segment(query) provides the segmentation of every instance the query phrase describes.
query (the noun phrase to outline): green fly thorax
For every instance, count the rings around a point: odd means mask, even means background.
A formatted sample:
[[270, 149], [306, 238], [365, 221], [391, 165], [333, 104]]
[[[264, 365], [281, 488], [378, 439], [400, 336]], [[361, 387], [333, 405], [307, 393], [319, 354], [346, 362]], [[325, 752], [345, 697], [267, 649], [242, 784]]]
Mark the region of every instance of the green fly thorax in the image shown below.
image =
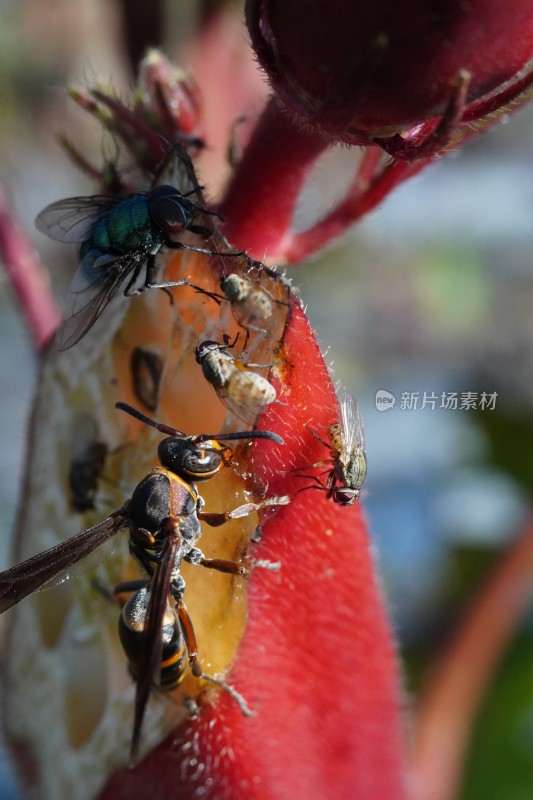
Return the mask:
[[150, 217], [147, 199], [146, 195], [135, 195], [127, 198], [105, 213], [97, 223], [91, 237], [92, 247], [106, 253], [122, 255], [136, 250], [151, 251], [154, 247], [163, 242], [163, 236], [158, 227], [154, 225]]

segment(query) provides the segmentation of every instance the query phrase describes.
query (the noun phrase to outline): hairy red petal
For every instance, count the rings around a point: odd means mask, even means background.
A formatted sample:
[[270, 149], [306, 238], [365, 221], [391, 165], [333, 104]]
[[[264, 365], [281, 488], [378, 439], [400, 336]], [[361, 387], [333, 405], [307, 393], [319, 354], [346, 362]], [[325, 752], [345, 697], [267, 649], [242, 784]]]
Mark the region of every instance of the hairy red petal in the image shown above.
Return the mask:
[[462, 70], [471, 75], [467, 101], [472, 101], [493, 90], [516, 75], [533, 56], [533, 17], [529, 0], [518, 0], [510, 6], [497, 0], [448, 0], [444, 3], [439, 0], [378, 0], [372, 3], [349, 0], [309, 3], [303, 0], [247, 0], [247, 19], [254, 48], [276, 91], [291, 110], [322, 130], [339, 137], [360, 132], [380, 136], [411, 127], [444, 112], [449, 100], [451, 87]]

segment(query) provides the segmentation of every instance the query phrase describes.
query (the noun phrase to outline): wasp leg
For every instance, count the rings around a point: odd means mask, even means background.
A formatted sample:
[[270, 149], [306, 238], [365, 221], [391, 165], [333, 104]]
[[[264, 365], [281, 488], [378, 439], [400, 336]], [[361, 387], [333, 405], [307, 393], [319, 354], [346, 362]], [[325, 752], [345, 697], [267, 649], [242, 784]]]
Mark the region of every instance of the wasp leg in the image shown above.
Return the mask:
[[214, 559], [202, 558], [198, 563], [202, 566], [228, 574], [243, 576], [249, 576], [249, 568], [245, 562], [237, 562], [221, 559]]
[[201, 550], [197, 548], [193, 548], [183, 559], [194, 565], [198, 565], [217, 570], [227, 574], [240, 575], [249, 575], [249, 570], [246, 561], [237, 562], [221, 559], [210, 559], [205, 557]]
[[95, 577], [92, 581], [92, 587], [109, 603], [113, 605], [119, 604], [122, 608], [125, 603], [125, 601], [119, 596], [124, 593], [132, 593], [148, 585], [149, 581], [145, 579], [139, 579], [123, 582], [115, 586], [111, 592], [107, 587], [106, 587]]
[[270, 506], [280, 506], [287, 505], [291, 502], [291, 498], [287, 495], [268, 498], [258, 503], [250, 503], [244, 504], [232, 510], [222, 513], [198, 511], [197, 515], [199, 519], [214, 527], [220, 526], [230, 520], [246, 517], [257, 511]]
[[267, 559], [256, 559], [250, 558], [250, 568], [253, 569], [259, 568], [264, 569], [271, 571], [276, 572], [280, 571], [281, 567], [281, 562], [279, 561], [275, 562]]
[[256, 714], [250, 709], [245, 700], [233, 687], [218, 679], [203, 672], [198, 661], [198, 647], [193, 625], [184, 603], [181, 597], [175, 597], [178, 616], [189, 656], [189, 662], [191, 670], [194, 676], [212, 683], [225, 691], [236, 701], [244, 716], [250, 717]]
[[212, 683], [222, 689], [231, 696], [233, 700], [237, 703], [243, 715], [247, 717], [252, 717], [256, 715], [255, 711], [249, 707], [244, 697], [230, 685], [223, 681], [203, 672], [202, 671], [199, 677], [207, 681]]
[[247, 555], [239, 562], [230, 561], [222, 559], [208, 559], [204, 555], [198, 548], [194, 548], [184, 559], [193, 564], [220, 571], [224, 573], [242, 576], [249, 578], [253, 569], [258, 568], [262, 568], [277, 572], [281, 567], [281, 562], [275, 562], [263, 559], [255, 559], [251, 556]]
[[129, 551], [132, 556], [142, 567], [145, 572], [149, 575], [154, 575], [154, 570], [158, 564], [158, 558], [150, 553], [155, 541], [155, 537], [147, 530], [140, 528], [130, 528], [130, 535]]
[[187, 650], [188, 654], [191, 671], [196, 677], [200, 677], [202, 672], [201, 668], [198, 662], [198, 648], [196, 636], [192, 621], [183, 600], [181, 596], [176, 595], [175, 598], [176, 607]]
[[145, 579], [136, 579], [134, 580], [122, 582], [116, 585], [113, 589], [113, 597], [121, 606], [125, 605], [120, 597], [121, 594], [129, 593], [133, 593], [145, 587], [149, 584], [149, 580]]

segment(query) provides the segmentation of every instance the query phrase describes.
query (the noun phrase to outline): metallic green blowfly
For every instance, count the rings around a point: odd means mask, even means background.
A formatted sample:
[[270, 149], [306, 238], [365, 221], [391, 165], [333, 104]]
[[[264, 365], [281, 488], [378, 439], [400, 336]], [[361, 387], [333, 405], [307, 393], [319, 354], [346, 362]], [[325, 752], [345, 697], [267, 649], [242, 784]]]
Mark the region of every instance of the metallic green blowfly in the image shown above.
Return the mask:
[[[71, 286], [67, 308], [57, 336], [58, 349], [66, 350], [78, 342], [88, 331], [120, 288], [125, 283], [124, 294], [130, 296], [149, 288], [163, 288], [186, 285], [206, 294], [211, 294], [186, 280], [160, 283], [153, 282], [156, 255], [163, 246], [172, 249], [185, 249], [213, 255], [215, 251], [185, 244], [174, 239], [187, 231], [207, 237], [214, 232], [194, 222], [199, 213], [216, 215], [191, 201], [188, 196], [200, 190], [196, 189], [184, 194], [171, 185], [160, 185], [146, 192], [133, 194], [126, 197], [101, 195], [63, 199], [46, 207], [36, 218], [36, 227], [54, 240], [69, 243], [81, 243], [79, 254], [79, 265]], [[140, 287], [136, 287], [141, 269], [146, 262], [145, 281]]]

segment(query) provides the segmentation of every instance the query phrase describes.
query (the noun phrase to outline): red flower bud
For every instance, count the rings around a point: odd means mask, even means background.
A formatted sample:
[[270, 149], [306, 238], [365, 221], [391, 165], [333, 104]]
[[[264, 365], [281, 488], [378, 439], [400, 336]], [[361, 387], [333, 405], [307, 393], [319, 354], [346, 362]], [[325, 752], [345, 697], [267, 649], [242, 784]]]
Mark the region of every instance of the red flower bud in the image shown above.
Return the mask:
[[[439, 0], [376, 0], [372, 3], [343, 0], [310, 3], [299, 0], [247, 0], [247, 20], [256, 53], [278, 95], [293, 112], [309, 124], [334, 137], [354, 144], [371, 144], [375, 138], [388, 137], [437, 116], [449, 114], [452, 105], [462, 113], [467, 104], [497, 89], [518, 74], [533, 56], [533, 16], [529, 0], [517, 0], [510, 6], [497, 0], [448, 0], [444, 3]], [[466, 97], [461, 96], [457, 81], [466, 83]], [[481, 107], [478, 117], [487, 112]]]

